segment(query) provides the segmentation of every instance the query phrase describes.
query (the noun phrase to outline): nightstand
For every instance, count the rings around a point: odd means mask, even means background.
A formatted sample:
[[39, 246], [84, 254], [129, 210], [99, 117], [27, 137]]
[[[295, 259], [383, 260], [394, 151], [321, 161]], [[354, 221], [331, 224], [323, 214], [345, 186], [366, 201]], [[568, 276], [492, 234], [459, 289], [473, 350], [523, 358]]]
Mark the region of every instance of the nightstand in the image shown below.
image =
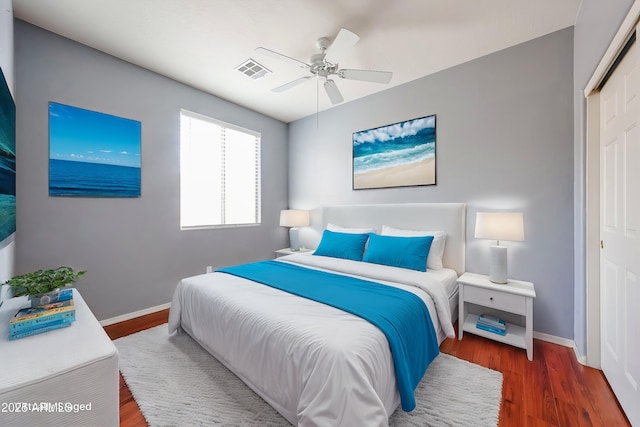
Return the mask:
[[[465, 331], [497, 341], [526, 349], [528, 359], [533, 361], [533, 300], [536, 296], [535, 289], [533, 283], [510, 279], [507, 284], [497, 284], [490, 281], [488, 276], [472, 273], [465, 273], [457, 279], [459, 286], [459, 302], [458, 333], [460, 341]], [[505, 336], [475, 328], [478, 315], [469, 312], [468, 304], [470, 304], [520, 316], [524, 321], [524, 327], [507, 321]]]
[[299, 253], [303, 253], [312, 251], [312, 249], [305, 248], [301, 248], [301, 249], [297, 251], [293, 251], [289, 248], [283, 248], [285, 249], [280, 249], [275, 252], [276, 254], [276, 258], [287, 255], [295, 254]]

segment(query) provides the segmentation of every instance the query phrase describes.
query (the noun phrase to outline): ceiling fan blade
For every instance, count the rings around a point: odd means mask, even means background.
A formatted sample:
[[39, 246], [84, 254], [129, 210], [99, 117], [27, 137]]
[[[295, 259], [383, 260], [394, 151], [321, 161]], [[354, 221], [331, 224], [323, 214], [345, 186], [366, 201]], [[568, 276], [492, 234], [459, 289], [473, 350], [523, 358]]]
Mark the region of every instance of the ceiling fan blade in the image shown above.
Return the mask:
[[386, 84], [390, 82], [393, 74], [392, 72], [369, 70], [342, 69], [338, 71], [339, 77], [346, 79], [358, 80], [371, 82], [382, 83]]
[[276, 88], [272, 89], [273, 92], [277, 92], [279, 93], [287, 90], [303, 83], [309, 79], [315, 77], [313, 76], [305, 76], [292, 81]]
[[327, 80], [324, 84], [324, 88], [330, 100], [333, 104], [337, 104], [343, 102], [344, 100], [337, 86], [333, 80]]
[[343, 55], [359, 41], [359, 36], [349, 30], [342, 28], [339, 32], [335, 39], [326, 51], [325, 61], [331, 64], [338, 64]]
[[302, 68], [309, 68], [309, 65], [303, 62], [285, 55], [279, 53], [263, 47], [257, 47], [255, 51], [268, 56], [293, 64]]

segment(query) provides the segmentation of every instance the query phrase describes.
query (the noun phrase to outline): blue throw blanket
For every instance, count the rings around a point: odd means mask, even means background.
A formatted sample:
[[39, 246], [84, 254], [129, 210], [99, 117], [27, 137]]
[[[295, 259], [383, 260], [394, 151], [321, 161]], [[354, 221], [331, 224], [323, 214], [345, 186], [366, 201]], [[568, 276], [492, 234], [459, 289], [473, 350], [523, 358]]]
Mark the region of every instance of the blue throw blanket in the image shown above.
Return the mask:
[[436, 334], [427, 307], [421, 299], [411, 292], [377, 283], [355, 278], [306, 268], [279, 261], [269, 260], [224, 268], [217, 271], [241, 277], [309, 299], [329, 305], [363, 318], [379, 328], [387, 337], [391, 350], [401, 402], [401, 406], [404, 411], [411, 411], [416, 407], [414, 391], [432, 361], [439, 353]]

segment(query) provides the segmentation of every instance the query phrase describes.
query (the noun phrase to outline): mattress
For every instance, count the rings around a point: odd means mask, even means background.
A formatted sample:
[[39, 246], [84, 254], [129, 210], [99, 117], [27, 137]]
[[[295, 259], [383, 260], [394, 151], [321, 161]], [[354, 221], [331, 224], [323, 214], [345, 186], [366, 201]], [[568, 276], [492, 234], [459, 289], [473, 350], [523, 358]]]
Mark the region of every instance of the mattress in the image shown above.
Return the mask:
[[[172, 302], [169, 320], [170, 333], [182, 328], [293, 424], [304, 426], [327, 425], [359, 425], [364, 421], [371, 426], [386, 426], [390, 415], [400, 403], [389, 345], [383, 333], [365, 320], [337, 309], [240, 278], [221, 273], [212, 273], [184, 279], [178, 285]], [[340, 259], [296, 254], [277, 259], [311, 268], [374, 281], [407, 290], [421, 298], [427, 306], [436, 330], [443, 336], [454, 337], [447, 286], [441, 282], [446, 273], [433, 274]]]
[[433, 277], [440, 282], [445, 289], [446, 294], [449, 299], [457, 294], [458, 288], [457, 280], [458, 276], [454, 270], [445, 268], [438, 270], [428, 270], [427, 274]]
[[50, 426], [61, 425], [86, 425], [119, 426], [119, 382], [117, 350], [98, 322], [78, 291], [74, 289], [74, 302], [76, 309], [76, 321], [69, 327], [11, 341], [7, 340], [9, 320], [19, 309], [29, 305], [25, 297], [13, 298], [5, 301], [0, 309], [0, 403], [0, 425]]

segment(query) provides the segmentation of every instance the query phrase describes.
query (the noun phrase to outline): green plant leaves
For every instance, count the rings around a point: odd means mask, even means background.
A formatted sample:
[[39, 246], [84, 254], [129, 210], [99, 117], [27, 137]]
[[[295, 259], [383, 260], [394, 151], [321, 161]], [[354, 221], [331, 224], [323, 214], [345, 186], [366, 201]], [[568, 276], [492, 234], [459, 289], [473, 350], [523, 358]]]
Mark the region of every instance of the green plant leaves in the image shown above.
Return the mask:
[[55, 289], [69, 285], [76, 282], [78, 278], [86, 273], [85, 271], [74, 272], [72, 268], [63, 266], [56, 269], [42, 270], [15, 276], [4, 283], [13, 287], [15, 291], [15, 296], [28, 295], [32, 295], [49, 292]]

